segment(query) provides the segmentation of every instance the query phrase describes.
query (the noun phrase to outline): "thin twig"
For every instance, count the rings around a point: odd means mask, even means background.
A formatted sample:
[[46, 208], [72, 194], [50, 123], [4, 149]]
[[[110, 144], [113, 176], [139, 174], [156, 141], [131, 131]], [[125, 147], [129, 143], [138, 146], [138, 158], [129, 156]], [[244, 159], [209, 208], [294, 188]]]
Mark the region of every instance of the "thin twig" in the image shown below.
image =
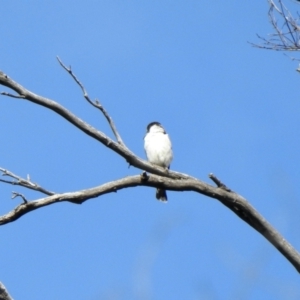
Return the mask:
[[224, 184], [212, 173], [210, 173], [209, 176], [210, 180], [211, 178], [212, 180], [217, 186], [218, 187], [225, 190], [229, 192], [233, 192]]
[[262, 42], [262, 44], [249, 43], [253, 46], [258, 48], [279, 51], [300, 51], [300, 34], [299, 15], [296, 19], [287, 8], [283, 4], [282, 0], [277, 0], [278, 7], [273, 0], [268, 0], [269, 5], [269, 9], [268, 14], [270, 23], [275, 31], [275, 33], [268, 35], [268, 38], [261, 37], [260, 35], [257, 35]]
[[83, 85], [76, 76], [71, 69], [71, 65], [69, 68], [65, 66], [58, 56], [57, 55], [57, 59], [59, 63], [71, 76], [80, 87], [83, 93], [85, 99], [93, 106], [100, 110], [103, 114], [107, 120], [116, 138], [118, 143], [123, 146], [126, 147], [126, 146], [118, 132], [114, 123], [112, 119], [104, 108], [100, 103], [99, 100], [92, 101], [89, 97], [87, 92], [84, 86]]
[[11, 199], [15, 199], [16, 197], [20, 197], [24, 200], [23, 201], [25, 204], [29, 202], [28, 201], [23, 194], [21, 194], [17, 192], [12, 192], [12, 196]]
[[35, 183], [31, 182], [29, 175], [27, 175], [27, 179], [25, 179], [13, 173], [12, 172], [0, 167], [0, 172], [2, 172], [2, 176], [7, 176], [15, 179], [17, 180], [12, 181], [8, 180], [0, 179], [0, 182], [7, 183], [12, 185], [16, 185], [31, 189], [37, 191], [38, 191], [47, 195], [54, 195], [55, 193], [47, 190]]
[[[297, 46], [297, 43], [294, 36], [292, 31], [291, 28], [290, 23], [295, 29], [295, 26], [293, 26], [293, 18], [288, 10], [283, 5], [282, 1], [280, 0], [279, 1], [279, 3], [281, 8], [282, 14], [284, 18], [286, 26], [288, 27], [288, 31], [285, 36], [290, 35], [295, 45], [296, 44]], [[285, 15], [285, 11], [287, 11], [288, 16]]]
[[1, 96], [2, 95], [14, 98], [22, 99], [26, 98], [22, 95], [16, 95], [6, 92], [1, 92]]

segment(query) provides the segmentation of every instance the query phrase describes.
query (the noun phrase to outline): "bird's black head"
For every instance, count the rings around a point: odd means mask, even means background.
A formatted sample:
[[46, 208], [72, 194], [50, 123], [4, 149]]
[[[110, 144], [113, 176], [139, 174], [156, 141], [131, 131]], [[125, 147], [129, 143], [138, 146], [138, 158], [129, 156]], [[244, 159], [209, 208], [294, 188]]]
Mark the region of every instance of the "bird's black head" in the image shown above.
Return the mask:
[[148, 124], [147, 128], [147, 132], [149, 132], [150, 128], [154, 125], [160, 126], [161, 128], [161, 124], [158, 122], [152, 122]]

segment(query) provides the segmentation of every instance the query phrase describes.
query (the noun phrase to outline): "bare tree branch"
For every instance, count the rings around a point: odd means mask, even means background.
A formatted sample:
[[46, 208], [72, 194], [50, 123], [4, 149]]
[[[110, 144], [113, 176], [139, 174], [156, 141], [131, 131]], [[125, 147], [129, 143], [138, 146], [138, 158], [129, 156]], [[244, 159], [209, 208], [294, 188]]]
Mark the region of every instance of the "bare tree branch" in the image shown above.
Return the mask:
[[28, 203], [28, 202], [24, 195], [17, 192], [12, 192], [12, 197], [11, 198], [13, 199], [17, 197], [21, 197], [22, 198], [24, 203]]
[[[210, 177], [216, 183], [217, 187], [214, 187], [188, 175], [164, 169], [153, 165], [139, 158], [125, 146], [112, 140], [104, 134], [80, 119], [65, 108], [54, 101], [35, 94], [29, 91], [0, 71], [0, 84], [5, 86], [13, 90], [19, 95], [22, 100], [27, 100], [52, 110], [67, 120], [82, 131], [100, 142], [124, 158], [132, 165], [142, 170], [145, 170], [153, 174], [146, 174], [145, 172], [140, 175], [127, 177], [100, 185], [94, 188], [73, 192], [58, 194], [51, 194], [50, 196], [32, 201], [28, 201], [24, 196], [24, 202], [8, 213], [0, 217], [0, 226], [16, 220], [22, 216], [36, 209], [53, 204], [67, 201], [73, 203], [80, 204], [90, 199], [126, 188], [140, 186], [157, 187], [175, 191], [193, 191], [218, 200], [232, 211], [238, 216], [261, 234], [281, 252], [300, 273], [300, 254], [285, 240], [281, 234], [277, 231], [241, 196], [232, 191], [215, 176], [211, 174]], [[37, 190], [37, 186], [33, 188], [29, 177], [25, 180], [6, 170], [0, 169], [7, 176], [17, 179], [17, 183], [21, 186]], [[12, 184], [11, 182], [1, 181]], [[2, 93], [4, 96], [8, 93]]]
[[20, 99], [24, 99], [24, 96], [15, 95], [10, 93], [4, 92], [2, 92], [1, 95], [2, 95], [14, 98]]
[[277, 0], [278, 5], [276, 5], [274, 0], [268, 0], [269, 5], [269, 9], [268, 14], [269, 20], [275, 32], [276, 33], [269, 34], [267, 39], [258, 35], [257, 36], [262, 42], [262, 44], [249, 43], [253, 46], [258, 48], [279, 51], [300, 51], [300, 31], [299, 18], [295, 18], [287, 8], [283, 4], [282, 0]]
[[80, 87], [81, 88], [84, 95], [84, 98], [92, 105], [100, 110], [103, 114], [107, 120], [116, 138], [118, 143], [124, 147], [126, 147], [127, 148], [118, 132], [114, 123], [112, 119], [108, 114], [104, 108], [99, 102], [100, 101], [96, 100], [94, 102], [90, 99], [86, 90], [83, 85], [77, 78], [73, 72], [72, 73], [71, 67], [67, 68], [63, 63], [57, 55], [57, 59], [59, 63], [72, 77], [75, 81]]
[[[156, 166], [138, 157], [132, 152], [127, 148], [114, 141], [107, 136], [79, 118], [61, 105], [54, 101], [44, 97], [38, 95], [28, 90], [10, 78], [0, 70], [0, 84], [9, 88], [13, 90], [20, 95], [22, 100], [27, 100], [34, 103], [45, 107], [55, 112], [64, 118], [79, 129], [88, 135], [95, 139], [121, 156], [131, 165], [135, 167], [158, 175], [165, 176], [170, 178], [179, 179], [187, 179], [192, 177], [185, 174], [179, 173]], [[2, 91], [1, 95], [6, 95], [8, 94]]]
[[210, 180], [211, 178], [212, 180], [218, 187], [223, 189], [229, 192], [231, 192], [231, 190], [217, 178], [214, 174], [210, 173], [209, 176]]
[[13, 299], [9, 294], [6, 289], [4, 285], [0, 282], [0, 300], [13, 300]]
[[282, 237], [280, 233], [267, 222], [250, 204], [250, 203], [241, 196], [235, 193], [226, 191], [222, 188], [216, 188], [201, 181], [195, 179], [177, 180], [154, 175], [148, 175], [146, 180], [144, 174], [131, 176], [117, 180], [89, 189], [73, 192], [58, 194], [51, 196], [20, 204], [14, 209], [8, 213], [0, 217], [0, 226], [16, 220], [22, 216], [36, 209], [53, 204], [67, 201], [72, 203], [81, 204], [90, 199], [94, 198], [126, 188], [140, 186], [159, 187], [174, 191], [193, 191], [218, 200], [222, 203], [252, 227], [260, 233], [282, 253], [300, 273], [300, 254]]
[[2, 176], [7, 176], [15, 179], [17, 179], [13, 181], [0, 179], [0, 182], [7, 183], [13, 185], [18, 185], [27, 188], [37, 191], [38, 191], [47, 195], [52, 195], [56, 193], [49, 191], [43, 188], [36, 183], [31, 182], [29, 176], [29, 174], [27, 179], [22, 178], [19, 176], [5, 169], [0, 167], [0, 172], [2, 172]]

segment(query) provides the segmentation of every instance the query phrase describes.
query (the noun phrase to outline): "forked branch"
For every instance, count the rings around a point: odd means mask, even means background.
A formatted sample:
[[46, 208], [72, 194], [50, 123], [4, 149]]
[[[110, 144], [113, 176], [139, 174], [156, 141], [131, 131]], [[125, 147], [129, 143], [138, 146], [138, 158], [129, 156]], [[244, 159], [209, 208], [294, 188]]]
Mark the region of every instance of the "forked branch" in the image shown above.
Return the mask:
[[[1, 93], [3, 95], [30, 101], [36, 104], [41, 105], [57, 113], [85, 133], [98, 141], [121, 156], [128, 162], [136, 168], [150, 172], [152, 174], [145, 174], [127, 177], [103, 184], [94, 188], [72, 192], [59, 194], [47, 191], [37, 185], [32, 183], [28, 177], [26, 180], [4, 169], [0, 169], [6, 176], [10, 176], [16, 180], [11, 182], [4, 180], [0, 180], [5, 183], [15, 184], [38, 191], [40, 191], [50, 196], [31, 201], [27, 200], [23, 195], [15, 192], [17, 196], [22, 197], [23, 202], [8, 213], [0, 217], [0, 226], [16, 220], [22, 216], [36, 209], [53, 204], [67, 201], [73, 203], [80, 204], [87, 200], [126, 188], [141, 186], [154, 187], [159, 187], [175, 191], [193, 191], [218, 200], [266, 238], [270, 242], [285, 256], [296, 269], [300, 273], [300, 255], [281, 235], [278, 231], [274, 228], [241, 196], [232, 191], [215, 176], [211, 174], [210, 177], [216, 183], [217, 187], [212, 186], [193, 177], [185, 174], [164, 169], [153, 165], [137, 156], [127, 148], [123, 142], [116, 136], [117, 142], [111, 139], [102, 132], [80, 119], [58, 103], [50, 99], [35, 94], [25, 88], [0, 71], [0, 84], [9, 88], [17, 93], [16, 95], [5, 92]], [[70, 69], [66, 68], [63, 63], [59, 60], [61, 65], [70, 73], [73, 78], [81, 87], [86, 99], [89, 99], [84, 87]], [[113, 121], [104, 109], [102, 111], [108, 122]], [[116, 126], [111, 126], [113, 131]]]
[[34, 183], [30, 180], [30, 176], [28, 174], [27, 179], [25, 179], [5, 169], [0, 167], [0, 172], [2, 172], [2, 176], [6, 176], [14, 179], [16, 180], [10, 180], [0, 179], [0, 182], [7, 183], [12, 185], [16, 185], [20, 186], [37, 191], [38, 191], [47, 195], [53, 195], [56, 193], [47, 190], [42, 187], [36, 183]]
[[[300, 51], [300, 34], [299, 15], [297, 18], [293, 16], [291, 12], [287, 9], [281, 0], [273, 1], [275, 0], [268, 0], [269, 6], [268, 17], [275, 33], [269, 34], [267, 38], [258, 35], [258, 37], [262, 42], [262, 44], [251, 43], [254, 47], [271, 50], [282, 51]], [[276, 2], [278, 3], [276, 6]]]
[[121, 136], [120, 136], [112, 119], [108, 114], [104, 108], [100, 103], [99, 100], [92, 101], [89, 97], [87, 92], [84, 86], [83, 85], [78, 79], [71, 69], [71, 65], [69, 68], [65, 66], [58, 56], [57, 55], [57, 59], [59, 63], [72, 77], [75, 81], [80, 87], [84, 95], [84, 98], [93, 106], [100, 110], [103, 114], [107, 120], [116, 138], [118, 143], [124, 147], [126, 147], [126, 146], [122, 140]]

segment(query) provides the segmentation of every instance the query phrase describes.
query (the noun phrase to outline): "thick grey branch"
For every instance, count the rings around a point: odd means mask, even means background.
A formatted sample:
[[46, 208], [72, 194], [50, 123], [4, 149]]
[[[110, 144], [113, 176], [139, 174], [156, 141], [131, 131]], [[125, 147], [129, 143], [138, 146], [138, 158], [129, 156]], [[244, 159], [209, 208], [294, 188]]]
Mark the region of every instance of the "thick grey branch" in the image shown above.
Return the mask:
[[1, 71], [0, 74], [0, 84], [9, 87], [19, 95], [22, 100], [27, 100], [52, 110], [67, 120], [82, 131], [100, 142], [123, 157], [132, 165], [138, 168], [161, 176], [149, 175], [133, 176], [110, 182], [94, 188], [70, 193], [56, 194], [33, 201], [26, 202], [21, 204], [11, 211], [0, 218], [0, 226], [16, 220], [29, 212], [44, 206], [65, 201], [80, 204], [89, 199], [126, 188], [138, 186], [161, 187], [169, 190], [178, 191], [193, 191], [218, 200], [265, 237], [269, 241], [291, 262], [298, 272], [300, 272], [300, 255], [244, 198], [228, 189], [221, 181], [214, 176], [211, 177], [219, 187], [214, 187], [188, 175], [160, 168], [149, 163], [141, 159], [124, 146], [112, 140], [103, 133], [99, 131], [80, 119], [65, 108], [54, 101], [35, 94], [29, 91], [11, 79]]
[[6, 289], [4, 285], [0, 282], [0, 300], [13, 300], [13, 299], [9, 294]]
[[177, 180], [154, 175], [145, 176], [143, 173], [142, 175], [130, 176], [89, 189], [74, 192], [59, 194], [20, 204], [14, 209], [0, 218], [0, 226], [14, 221], [33, 210], [56, 203], [68, 201], [73, 203], [80, 204], [88, 200], [108, 193], [115, 192], [124, 188], [140, 186], [157, 187], [162, 187], [169, 190], [178, 191], [193, 191], [218, 200], [251, 226], [261, 234], [279, 250], [293, 265], [300, 273], [300, 255], [281, 235], [278, 231], [277, 231], [252, 207], [248, 201], [241, 196], [235, 193], [226, 191], [222, 188], [214, 187], [196, 179], [191, 179]]
[[[168, 171], [161, 167], [155, 166], [144, 160], [138, 157], [132, 152], [127, 148], [114, 141], [107, 136], [79, 118], [61, 105], [54, 101], [44, 97], [39, 96], [28, 90], [10, 78], [0, 70], [0, 84], [9, 88], [13, 90], [21, 96], [22, 100], [27, 100], [39, 105], [43, 106], [55, 112], [64, 118], [85, 133], [95, 139], [121, 156], [131, 165], [142, 170], [145, 170], [151, 173], [167, 177], [176, 179], [183, 178], [191, 178], [193, 177], [183, 174], [168, 170]], [[2, 95], [6, 95], [7, 93], [1, 92]]]

